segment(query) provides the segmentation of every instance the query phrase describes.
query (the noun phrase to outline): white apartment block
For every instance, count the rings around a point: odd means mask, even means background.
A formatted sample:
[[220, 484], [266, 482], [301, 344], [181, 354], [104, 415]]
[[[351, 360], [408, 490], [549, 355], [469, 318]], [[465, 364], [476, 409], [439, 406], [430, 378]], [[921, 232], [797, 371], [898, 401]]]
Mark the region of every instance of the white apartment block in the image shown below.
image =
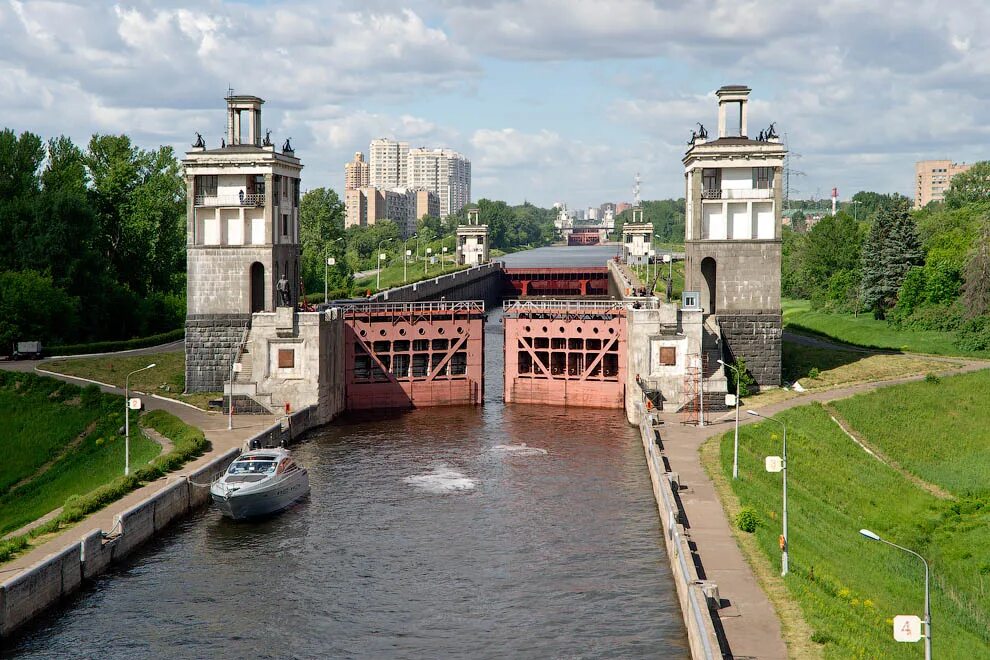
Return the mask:
[[405, 187], [409, 186], [407, 178], [409, 146], [407, 142], [395, 141], [385, 138], [371, 140], [369, 151], [370, 183], [372, 187], [385, 189], [399, 187]]
[[438, 193], [440, 204], [440, 218], [457, 212], [471, 201], [471, 164], [469, 160], [453, 150], [418, 148], [408, 151], [408, 187], [413, 188], [421, 188]]

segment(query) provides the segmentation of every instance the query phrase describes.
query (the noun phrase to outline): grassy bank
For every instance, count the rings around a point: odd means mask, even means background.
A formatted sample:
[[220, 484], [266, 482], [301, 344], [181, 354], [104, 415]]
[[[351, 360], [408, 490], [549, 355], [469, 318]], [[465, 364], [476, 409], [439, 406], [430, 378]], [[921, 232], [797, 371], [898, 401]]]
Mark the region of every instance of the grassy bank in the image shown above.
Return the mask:
[[[6, 488], [0, 496], [0, 533], [9, 532], [61, 507], [59, 514], [25, 534], [0, 541], [0, 562], [5, 562], [148, 482], [158, 479], [208, 449], [208, 444], [202, 432], [164, 411], [150, 411], [131, 423], [131, 475], [123, 476], [123, 439], [117, 434], [122, 418], [123, 398], [100, 393], [95, 386], [83, 389], [52, 379], [25, 374], [0, 373], [3, 385], [0, 393], [23, 397], [20, 402], [39, 412], [47, 406], [79, 407], [96, 412], [94, 420], [83, 420], [83, 431], [59, 427], [59, 437], [72, 437], [39, 465], [40, 452], [28, 451], [35, 443], [31, 440], [49, 434], [54, 427], [42, 424], [46, 417], [23, 417], [12, 425], [20, 429], [16, 453], [34, 455], [34, 462], [22, 461], [24, 475], [14, 487]], [[161, 454], [159, 445], [146, 438], [140, 427], [152, 428], [172, 441], [173, 449], [167, 454]], [[10, 448], [5, 436], [0, 442], [0, 448]], [[67, 414], [64, 419], [78, 421], [77, 417]], [[45, 400], [35, 401], [40, 394]], [[54, 441], [45, 446], [55, 447]]]
[[185, 380], [185, 357], [183, 351], [134, 356], [104, 356], [89, 358], [76, 358], [58, 359], [44, 364], [42, 368], [58, 373], [89, 379], [123, 388], [127, 374], [150, 364], [156, 364], [155, 368], [139, 372], [130, 377], [128, 382], [131, 389], [149, 394], [156, 394], [188, 403], [206, 410], [209, 399], [220, 398], [221, 394], [217, 392], [183, 394]]
[[452, 264], [452, 257], [448, 254], [442, 268], [439, 262], [435, 264], [428, 264], [425, 274], [423, 261], [416, 263], [410, 260], [406, 267], [405, 278], [402, 261], [394, 262], [384, 267], [381, 272], [380, 289], [378, 285], [378, 277], [374, 274], [367, 277], [355, 280], [354, 291], [356, 296], [361, 296], [368, 290], [375, 292], [379, 290], [397, 287], [464, 269], [465, 267]]
[[[668, 264], [660, 263], [648, 266], [633, 266], [631, 267], [644, 284], [651, 284], [656, 277], [656, 273], [659, 271], [660, 277], [656, 283], [656, 292], [661, 295], [665, 294], [666, 288], [666, 279], [668, 272]], [[678, 261], [673, 264], [672, 270], [673, 294], [673, 300], [678, 301], [684, 289], [684, 261]]]
[[[990, 643], [990, 561], [984, 549], [990, 546], [990, 498], [977, 487], [990, 466], [990, 438], [982, 430], [990, 420], [990, 410], [984, 403], [990, 375], [973, 374], [882, 389], [834, 404], [853, 430], [899, 464], [945, 488], [969, 492], [969, 497], [945, 500], [919, 484], [910, 475], [868, 454], [839, 429], [826, 409], [816, 404], [791, 410], [776, 416], [787, 424], [789, 519], [791, 573], [780, 580], [781, 475], [764, 472], [763, 457], [780, 454], [780, 426], [768, 422], [740, 429], [740, 479], [731, 481], [732, 433], [713, 439], [702, 450], [706, 468], [715, 474], [730, 514], [744, 507], [752, 511], [759, 525], [741, 546], [755, 551], [749, 559], [767, 579], [767, 592], [786, 595], [777, 610], [786, 611], [796, 601], [814, 640], [826, 657], [919, 657], [920, 648], [892, 640], [891, 619], [896, 614], [922, 614], [923, 574], [921, 563], [908, 555], [861, 537], [857, 530], [867, 527], [892, 541], [923, 553], [933, 564], [933, 650], [942, 657], [982, 657]], [[954, 398], [972, 418], [943, 433], [939, 430], [945, 423], [943, 400]], [[938, 446], [955, 457], [961, 476], [942, 466]]]
[[[0, 450], [8, 458], [0, 469], [0, 535], [19, 528], [61, 506], [70, 496], [83, 494], [111, 481], [124, 471], [124, 440], [118, 432], [123, 423], [123, 398], [100, 393], [95, 387], [83, 389], [57, 380], [26, 374], [3, 372], [0, 376], [0, 406], [4, 412], [4, 433], [0, 434]], [[136, 431], [131, 438], [131, 461], [134, 466], [144, 465], [160, 453], [159, 446]]]
[[852, 345], [870, 348], [955, 356], [990, 357], [990, 353], [961, 351], [955, 345], [955, 334], [950, 332], [903, 330], [892, 327], [885, 321], [878, 321], [868, 314], [829, 313], [813, 310], [809, 300], [783, 300], [782, 305], [784, 326], [789, 330], [825, 336]]

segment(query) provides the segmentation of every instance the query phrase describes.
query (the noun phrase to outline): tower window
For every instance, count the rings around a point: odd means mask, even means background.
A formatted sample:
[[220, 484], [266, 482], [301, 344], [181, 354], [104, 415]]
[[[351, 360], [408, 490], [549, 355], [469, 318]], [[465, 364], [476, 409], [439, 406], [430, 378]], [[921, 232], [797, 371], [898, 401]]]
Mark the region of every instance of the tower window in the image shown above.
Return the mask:
[[196, 189], [195, 194], [200, 197], [214, 197], [217, 195], [218, 181], [218, 175], [196, 175], [195, 180], [195, 185]]
[[718, 168], [702, 168], [703, 189], [706, 191], [713, 191], [721, 189], [721, 170]]
[[754, 189], [770, 189], [771, 187], [773, 174], [773, 168], [769, 167], [754, 167], [752, 170], [752, 184]]
[[282, 223], [281, 234], [283, 237], [288, 236], [289, 230], [289, 218], [288, 214], [282, 214]]

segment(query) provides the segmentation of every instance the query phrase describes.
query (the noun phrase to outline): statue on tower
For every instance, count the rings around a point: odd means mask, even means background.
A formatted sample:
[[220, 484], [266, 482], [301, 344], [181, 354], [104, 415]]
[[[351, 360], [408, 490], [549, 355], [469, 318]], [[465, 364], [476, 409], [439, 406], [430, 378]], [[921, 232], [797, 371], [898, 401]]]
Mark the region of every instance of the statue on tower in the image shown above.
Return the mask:
[[702, 139], [708, 139], [708, 133], [706, 129], [703, 124], [699, 123], [698, 122], [699, 130], [697, 134], [697, 138]]
[[289, 283], [284, 273], [277, 282], [276, 285], [276, 291], [278, 295], [278, 306], [284, 307], [291, 306], [291, 293], [289, 289]]
[[199, 132], [196, 132], [196, 140], [191, 146], [194, 148], [205, 148], [205, 142], [202, 136]]
[[265, 137], [263, 141], [263, 146], [272, 146], [273, 143], [272, 143], [270, 135], [271, 135], [271, 131], [269, 128], [266, 132], [266, 133]]
[[284, 143], [282, 147], [282, 151], [285, 152], [294, 152], [290, 142], [291, 138], [287, 138]]

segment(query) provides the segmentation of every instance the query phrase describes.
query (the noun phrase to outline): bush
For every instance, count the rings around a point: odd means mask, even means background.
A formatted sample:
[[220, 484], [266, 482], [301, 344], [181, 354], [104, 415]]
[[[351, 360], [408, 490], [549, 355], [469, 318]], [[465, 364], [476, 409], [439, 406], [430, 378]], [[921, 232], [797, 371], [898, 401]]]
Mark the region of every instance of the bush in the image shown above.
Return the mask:
[[754, 533], [759, 525], [759, 520], [755, 510], [750, 507], [745, 507], [736, 515], [735, 520], [736, 526], [741, 530], [747, 533]]
[[940, 377], [934, 373], [929, 372], [925, 375], [924, 379], [926, 383], [928, 383], [936, 385], [940, 383], [941, 381]]
[[113, 352], [147, 347], [174, 342], [184, 338], [185, 334], [184, 327], [163, 333], [129, 340], [96, 342], [92, 343], [44, 347], [44, 355], [49, 357], [55, 355], [63, 356], [96, 353]]
[[817, 379], [820, 374], [820, 370], [816, 367], [812, 367], [808, 370], [807, 377], [811, 379]]
[[736, 374], [738, 369], [739, 379], [739, 387], [738, 389], [740, 398], [748, 396], [752, 393], [751, 389], [756, 385], [755, 379], [747, 369], [744, 359], [738, 358], [730, 365], [736, 369], [725, 368], [725, 372], [727, 377], [728, 387], [728, 393], [736, 393]]
[[965, 322], [960, 326], [956, 336], [956, 344], [958, 348], [968, 351], [981, 351], [990, 349], [990, 316], [978, 316]]

